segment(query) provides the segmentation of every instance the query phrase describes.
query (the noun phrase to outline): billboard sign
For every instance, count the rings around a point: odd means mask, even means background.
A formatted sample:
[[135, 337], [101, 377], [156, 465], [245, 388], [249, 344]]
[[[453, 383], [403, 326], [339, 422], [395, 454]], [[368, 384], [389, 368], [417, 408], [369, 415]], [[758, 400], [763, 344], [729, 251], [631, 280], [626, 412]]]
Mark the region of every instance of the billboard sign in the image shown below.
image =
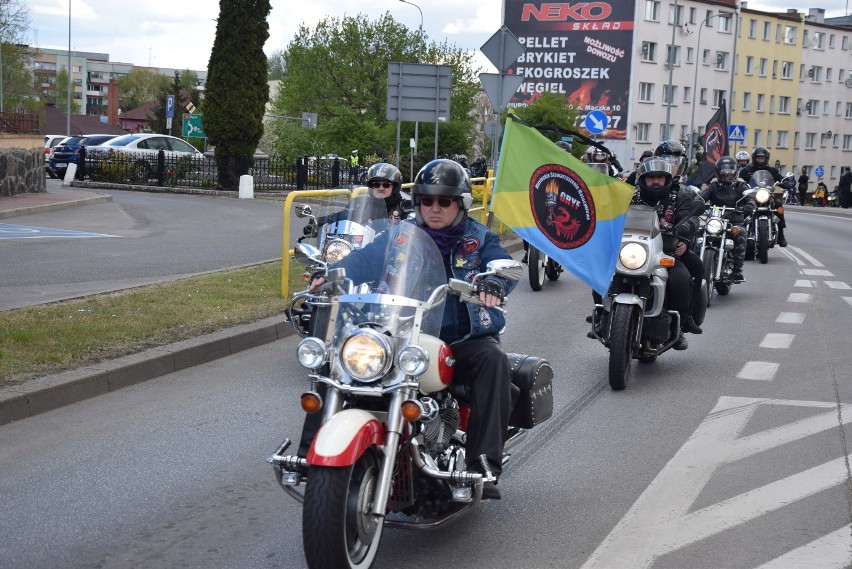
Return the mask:
[[635, 6], [635, 0], [615, 0], [596, 2], [561, 3], [536, 0], [504, 0], [504, 23], [527, 49], [507, 72], [525, 78], [509, 106], [525, 106], [533, 102], [544, 92], [553, 92], [565, 95], [570, 108], [578, 110], [577, 128], [585, 128], [588, 113], [599, 111], [607, 115], [607, 130], [599, 137], [606, 139], [626, 139], [628, 120], [627, 114], [631, 67]]

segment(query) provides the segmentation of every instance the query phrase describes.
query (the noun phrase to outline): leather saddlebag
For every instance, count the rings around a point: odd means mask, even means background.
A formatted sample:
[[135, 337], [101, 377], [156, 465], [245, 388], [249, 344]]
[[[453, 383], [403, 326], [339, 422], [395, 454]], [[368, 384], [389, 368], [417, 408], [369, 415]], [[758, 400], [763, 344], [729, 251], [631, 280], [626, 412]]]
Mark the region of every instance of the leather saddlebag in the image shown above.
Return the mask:
[[529, 429], [534, 427], [552, 416], [553, 408], [552, 383], [553, 375], [553, 369], [549, 362], [543, 358], [511, 353], [507, 354], [511, 369], [512, 383], [521, 391], [513, 407], [510, 419], [511, 426]]

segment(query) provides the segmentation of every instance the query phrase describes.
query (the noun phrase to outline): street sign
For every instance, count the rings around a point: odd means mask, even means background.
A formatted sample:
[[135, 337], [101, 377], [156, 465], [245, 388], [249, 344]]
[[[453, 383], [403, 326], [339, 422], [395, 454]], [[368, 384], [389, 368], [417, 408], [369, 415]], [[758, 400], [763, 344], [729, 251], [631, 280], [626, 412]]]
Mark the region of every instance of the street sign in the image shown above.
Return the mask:
[[497, 69], [502, 73], [512, 66], [517, 60], [522, 55], [526, 52], [525, 48], [513, 33], [504, 25], [481, 46], [480, 50]]
[[302, 112], [301, 118], [302, 120], [302, 128], [317, 128], [317, 113], [306, 112]]
[[452, 82], [452, 67], [448, 65], [439, 65], [390, 62], [388, 66], [388, 86], [386, 102], [386, 120], [391, 121], [445, 122], [449, 120], [450, 106], [450, 94]]
[[481, 73], [479, 77], [484, 90], [496, 112], [500, 113], [511, 100], [514, 95], [526, 78], [515, 75]]
[[823, 177], [824, 175], [824, 168], [821, 166], [817, 166], [814, 172], [817, 177]]
[[746, 129], [745, 125], [737, 124], [729, 124], [728, 142], [745, 142], [746, 133]]
[[202, 114], [197, 114], [183, 113], [182, 134], [184, 138], [190, 137], [201, 138], [206, 138], [206, 135], [203, 130], [202, 119]]
[[166, 118], [174, 118], [175, 102], [175, 95], [166, 95]]
[[592, 134], [600, 134], [606, 130], [609, 122], [609, 117], [602, 111], [597, 110], [587, 113], [584, 123], [585, 128]]

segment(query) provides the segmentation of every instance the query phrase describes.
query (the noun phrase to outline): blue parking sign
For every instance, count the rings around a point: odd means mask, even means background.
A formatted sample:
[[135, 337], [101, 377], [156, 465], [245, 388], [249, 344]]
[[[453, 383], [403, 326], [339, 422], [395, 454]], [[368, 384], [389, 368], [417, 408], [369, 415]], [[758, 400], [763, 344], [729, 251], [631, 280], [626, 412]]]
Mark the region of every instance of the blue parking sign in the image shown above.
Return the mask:
[[174, 118], [175, 100], [175, 95], [167, 95], [166, 100], [166, 118]]

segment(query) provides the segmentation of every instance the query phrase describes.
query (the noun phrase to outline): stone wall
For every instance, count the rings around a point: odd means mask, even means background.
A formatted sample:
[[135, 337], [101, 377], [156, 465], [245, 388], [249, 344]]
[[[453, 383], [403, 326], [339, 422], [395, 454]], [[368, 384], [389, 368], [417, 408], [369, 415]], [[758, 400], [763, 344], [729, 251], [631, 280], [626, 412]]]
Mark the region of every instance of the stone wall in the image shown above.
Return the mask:
[[0, 148], [0, 199], [23, 193], [45, 192], [46, 188], [44, 164], [44, 148], [33, 149], [13, 148]]

